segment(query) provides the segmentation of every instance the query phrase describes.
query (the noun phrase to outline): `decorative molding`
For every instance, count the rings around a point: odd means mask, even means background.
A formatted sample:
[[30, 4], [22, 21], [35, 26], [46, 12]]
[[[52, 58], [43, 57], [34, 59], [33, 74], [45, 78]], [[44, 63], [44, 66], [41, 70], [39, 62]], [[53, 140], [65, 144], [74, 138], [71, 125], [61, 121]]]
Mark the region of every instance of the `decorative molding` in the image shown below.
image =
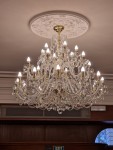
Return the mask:
[[[17, 74], [17, 72], [9, 72], [5, 71], [7, 72], [0, 71], [0, 103], [9, 104], [16, 104], [17, 102], [15, 98], [12, 94], [12, 88], [14, 84]], [[106, 86], [107, 85], [108, 89], [108, 93], [109, 94], [105, 95], [105, 99], [102, 101], [96, 104], [97, 105], [113, 105], [113, 74], [103, 74], [103, 76], [104, 76], [106, 80], [105, 81]]]
[[5, 71], [0, 71], [0, 78], [3, 78], [1, 77], [6, 78], [16, 78], [18, 73], [18, 72]]
[[63, 25], [64, 27], [64, 31], [60, 34], [66, 36], [69, 38], [74, 38], [82, 35], [86, 32], [88, 31], [89, 27], [89, 21], [83, 16], [77, 13], [64, 11], [53, 11], [51, 12], [46, 12], [42, 14], [40, 14], [34, 17], [30, 22], [30, 26], [32, 31], [36, 34], [42, 37], [48, 38], [52, 38], [52, 36], [56, 35], [55, 31], [53, 30], [54, 26], [59, 25]]

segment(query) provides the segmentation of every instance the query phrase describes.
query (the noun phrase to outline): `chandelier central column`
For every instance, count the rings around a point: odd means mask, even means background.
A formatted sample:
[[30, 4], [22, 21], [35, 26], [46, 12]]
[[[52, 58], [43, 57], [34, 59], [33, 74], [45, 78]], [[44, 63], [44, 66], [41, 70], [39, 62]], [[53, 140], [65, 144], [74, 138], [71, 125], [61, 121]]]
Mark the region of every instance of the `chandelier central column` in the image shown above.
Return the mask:
[[61, 47], [61, 36], [60, 38], [61, 33], [64, 29], [64, 26], [60, 25], [56, 25], [56, 27], [55, 25], [53, 29], [58, 33], [58, 35], [57, 48], [57, 52], [59, 56], [59, 52]]

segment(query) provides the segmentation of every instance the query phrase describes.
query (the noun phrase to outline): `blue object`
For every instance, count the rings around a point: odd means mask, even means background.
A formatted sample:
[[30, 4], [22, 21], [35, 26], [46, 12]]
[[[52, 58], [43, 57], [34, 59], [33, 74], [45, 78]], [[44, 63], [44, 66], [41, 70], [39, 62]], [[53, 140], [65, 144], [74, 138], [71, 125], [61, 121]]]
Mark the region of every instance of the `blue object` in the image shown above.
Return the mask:
[[113, 128], [109, 128], [102, 130], [97, 136], [95, 140], [95, 143], [104, 143], [111, 146], [112, 144], [113, 146]]

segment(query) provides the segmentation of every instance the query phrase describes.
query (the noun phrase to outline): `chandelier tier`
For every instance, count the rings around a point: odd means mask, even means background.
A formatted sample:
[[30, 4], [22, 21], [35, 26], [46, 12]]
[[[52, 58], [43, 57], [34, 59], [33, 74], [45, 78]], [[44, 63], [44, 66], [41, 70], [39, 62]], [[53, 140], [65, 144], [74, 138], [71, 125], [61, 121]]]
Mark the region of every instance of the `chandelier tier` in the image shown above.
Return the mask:
[[[106, 87], [104, 84], [104, 79], [101, 75], [99, 71], [95, 74], [94, 71], [91, 67], [91, 62], [87, 59], [85, 58], [85, 54], [84, 50], [83, 52], [79, 54], [78, 50], [78, 46], [76, 45], [74, 51], [70, 51], [70, 50], [67, 45], [67, 42], [62, 39], [60, 35], [60, 33], [64, 30], [64, 26], [60, 25], [58, 25], [54, 27], [54, 29], [58, 34], [57, 42], [52, 43], [51, 47], [49, 48], [47, 42], [45, 45], [45, 49], [41, 49], [41, 54], [37, 62], [37, 66], [32, 65], [30, 57], [27, 58], [27, 63], [24, 67], [23, 71], [23, 75], [20, 71], [18, 74], [18, 77], [15, 82], [14, 89], [14, 93], [17, 99], [20, 104], [26, 104], [31, 107], [35, 107], [40, 109], [53, 110], [58, 111], [59, 114], [66, 110], [70, 110], [83, 108], [87, 108], [91, 107], [92, 104], [94, 104], [104, 98], [104, 94], [106, 93]], [[22, 74], [23, 76], [24, 74], [23, 79], [22, 78]]]

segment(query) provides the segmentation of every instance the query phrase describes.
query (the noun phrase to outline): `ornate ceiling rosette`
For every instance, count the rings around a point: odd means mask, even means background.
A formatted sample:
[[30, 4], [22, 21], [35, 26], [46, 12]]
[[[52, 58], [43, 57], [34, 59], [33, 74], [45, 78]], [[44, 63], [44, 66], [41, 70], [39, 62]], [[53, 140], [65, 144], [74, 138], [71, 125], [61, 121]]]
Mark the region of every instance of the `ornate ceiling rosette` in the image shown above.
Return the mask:
[[65, 35], [69, 38], [75, 38], [80, 36], [87, 32], [89, 28], [89, 22], [87, 18], [80, 14], [72, 12], [66, 11], [50, 11], [48, 12], [42, 13], [32, 18], [30, 22], [30, 26], [32, 31], [39, 36], [46, 38], [52, 39], [50, 38], [56, 34], [57, 36], [57, 33], [54, 32], [53, 27], [57, 25], [62, 25], [66, 28], [65, 29], [61, 34]]

